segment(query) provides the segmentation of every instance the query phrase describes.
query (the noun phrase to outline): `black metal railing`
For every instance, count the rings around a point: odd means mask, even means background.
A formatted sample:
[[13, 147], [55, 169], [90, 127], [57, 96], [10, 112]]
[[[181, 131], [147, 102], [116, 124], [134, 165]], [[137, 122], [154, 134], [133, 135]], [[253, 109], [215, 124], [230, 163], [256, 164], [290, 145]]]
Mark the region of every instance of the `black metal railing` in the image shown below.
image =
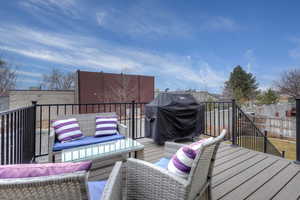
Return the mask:
[[202, 102], [202, 105], [203, 103], [205, 108], [204, 121], [205, 126], [204, 129], [204, 134], [209, 136], [213, 136], [213, 137], [217, 136], [221, 133], [222, 129], [227, 129], [226, 139], [228, 140], [232, 140], [232, 105], [233, 105], [231, 101], [225, 101], [221, 102]]
[[203, 102], [205, 105], [205, 129], [204, 134], [212, 137], [218, 136], [223, 128], [227, 129], [228, 132], [225, 139], [231, 141], [233, 145], [236, 145], [250, 149], [279, 156], [283, 155], [270, 141], [267, 136], [265, 131], [265, 134], [258, 128], [250, 117], [245, 113], [241, 109], [233, 99], [232, 101], [216, 102]]
[[[115, 112], [119, 117], [120, 123], [125, 124], [129, 129], [127, 137], [137, 139], [145, 137], [144, 128], [144, 116], [145, 106], [147, 103], [141, 103], [132, 101], [134, 102], [120, 103], [106, 103], [84, 104], [46, 104], [36, 105], [36, 156], [43, 156], [48, 154], [48, 139], [51, 128], [51, 120], [57, 119], [57, 116], [78, 114], [108, 112]], [[241, 109], [234, 100], [233, 101], [213, 102], [200, 102], [205, 106], [204, 119], [204, 134], [210, 136], [214, 137], [219, 135], [224, 127], [228, 132], [226, 139], [239, 146], [279, 156], [281, 156], [281, 154], [249, 117]]]
[[[114, 112], [119, 116], [120, 123], [125, 124], [129, 129], [126, 136], [135, 139], [141, 138], [145, 137], [144, 129], [145, 107], [147, 103], [133, 102], [122, 103], [106, 103], [84, 104], [37, 104], [34, 101], [32, 106], [27, 107], [0, 113], [0, 164], [28, 163], [33, 161], [35, 157], [48, 155], [48, 140], [51, 128], [51, 121], [55, 119], [59, 116], [89, 113]], [[261, 131], [254, 123], [250, 117], [237, 105], [235, 101], [224, 101], [222, 102], [201, 102], [204, 106], [204, 122], [204, 134], [211, 136], [218, 136], [224, 128], [228, 130], [226, 137], [227, 140], [232, 142], [232, 144], [262, 152], [269, 153], [274, 155], [281, 156], [281, 154], [269, 140], [266, 134]]]
[[236, 127], [235, 125], [236, 130], [236, 134], [235, 138], [236, 138], [235, 144], [239, 145], [239, 146], [258, 151], [278, 156], [282, 156], [282, 154], [270, 141], [267, 136], [267, 132], [266, 131], [262, 132], [254, 123], [252, 119], [246, 114], [243, 111], [240, 107], [236, 105], [236, 113], [234, 114], [236, 117]]
[[1, 165], [8, 164], [29, 163], [34, 161], [35, 155], [35, 137], [34, 133], [35, 127], [35, 106], [30, 106], [28, 107], [20, 108], [15, 110], [11, 110], [0, 113], [0, 161]]
[[83, 104], [37, 104], [36, 107], [36, 156], [44, 156], [48, 154], [48, 140], [51, 128], [51, 121], [55, 119], [59, 116], [78, 114], [91, 113], [114, 112], [119, 116], [119, 122], [127, 126], [129, 130], [126, 136], [131, 138], [136, 139], [144, 137], [144, 107], [146, 103], [131, 101], [133, 102], [117, 103], [105, 103]]

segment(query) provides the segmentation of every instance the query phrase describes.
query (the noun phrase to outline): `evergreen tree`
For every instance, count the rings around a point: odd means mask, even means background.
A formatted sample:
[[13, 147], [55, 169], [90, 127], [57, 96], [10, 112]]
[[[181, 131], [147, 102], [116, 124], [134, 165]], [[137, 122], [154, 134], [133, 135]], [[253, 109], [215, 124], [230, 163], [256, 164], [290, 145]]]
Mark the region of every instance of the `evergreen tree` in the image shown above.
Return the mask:
[[241, 103], [251, 100], [255, 98], [257, 94], [258, 83], [256, 82], [256, 78], [251, 73], [247, 73], [242, 67], [238, 65], [233, 70], [233, 72], [231, 72], [229, 80], [225, 82], [225, 85], [223, 93], [225, 96], [226, 94], [228, 98], [234, 98]]
[[257, 95], [257, 103], [260, 104], [267, 104], [267, 105], [276, 103], [278, 102], [278, 98], [279, 98], [277, 93], [273, 90], [269, 88], [267, 91], [260, 93], [262, 94]]

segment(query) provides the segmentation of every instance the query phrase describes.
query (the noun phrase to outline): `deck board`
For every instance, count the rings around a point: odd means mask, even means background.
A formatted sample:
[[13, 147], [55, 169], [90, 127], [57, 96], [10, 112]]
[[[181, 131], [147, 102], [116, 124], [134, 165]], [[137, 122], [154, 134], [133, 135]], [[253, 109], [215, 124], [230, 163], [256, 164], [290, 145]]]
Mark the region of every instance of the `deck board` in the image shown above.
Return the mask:
[[235, 148], [233, 149], [234, 151], [229, 154], [222, 156], [217, 156], [217, 158], [215, 162], [215, 166], [218, 166], [227, 162], [229, 162], [233, 160], [237, 157], [242, 156], [240, 155], [245, 155], [248, 151], [249, 150], [239, 148]]
[[298, 199], [300, 194], [299, 185], [300, 187], [300, 174], [298, 170], [296, 177], [295, 175], [284, 188], [273, 198], [274, 200], [289, 199]]
[[224, 196], [231, 192], [242, 184], [249, 180], [266, 168], [270, 166], [276, 162], [277, 161], [273, 158], [270, 158], [268, 157], [255, 165], [245, 170], [231, 178], [227, 180], [221, 184], [217, 185], [218, 186], [213, 187], [213, 199], [220, 199]]
[[281, 171], [277, 173], [275, 177], [272, 178], [272, 179], [262, 186], [257, 190], [249, 197], [248, 196], [247, 200], [259, 200], [272, 199], [290, 180], [291, 179], [296, 175], [299, 170], [298, 168], [293, 165], [291, 164], [285, 168]]
[[256, 154], [253, 152], [250, 151], [238, 157], [237, 156], [235, 160], [234, 158], [231, 162], [223, 163], [222, 165], [216, 166], [215, 167], [213, 171], [213, 174], [214, 176], [227, 170], [244, 162], [251, 158], [253, 158]]
[[241, 185], [224, 197], [221, 199], [228, 200], [233, 199], [238, 195], [243, 199], [247, 198], [249, 196], [254, 192], [261, 186], [267, 182], [282, 169], [283, 169], [289, 165], [289, 164], [284, 161], [280, 160], [278, 161], [277, 161], [273, 164], [262, 171], [261, 173], [257, 174], [248, 181]]
[[227, 148], [229, 149], [225, 149], [225, 151], [220, 151], [216, 156], [216, 158], [222, 158], [232, 154], [236, 152], [241, 151], [241, 149], [239, 148]]
[[[252, 200], [279, 199], [288, 200], [297, 199], [300, 195], [299, 184], [300, 186], [300, 166], [299, 166], [288, 160], [277, 157], [267, 154], [229, 145], [229, 144], [222, 143], [219, 148], [216, 158], [215, 166], [212, 179], [212, 198], [215, 200], [220, 199], [224, 200], [231, 199], [237, 200], [242, 199]], [[144, 159], [149, 162], [156, 162], [163, 156], [164, 150], [163, 146], [154, 144], [151, 139], [142, 138], [138, 140], [145, 145]]]
[[214, 187], [237, 175], [247, 169], [255, 165], [268, 157], [261, 155], [256, 155], [256, 156], [248, 160], [247, 161], [233, 167], [215, 176], [213, 176], [212, 181], [212, 186]]

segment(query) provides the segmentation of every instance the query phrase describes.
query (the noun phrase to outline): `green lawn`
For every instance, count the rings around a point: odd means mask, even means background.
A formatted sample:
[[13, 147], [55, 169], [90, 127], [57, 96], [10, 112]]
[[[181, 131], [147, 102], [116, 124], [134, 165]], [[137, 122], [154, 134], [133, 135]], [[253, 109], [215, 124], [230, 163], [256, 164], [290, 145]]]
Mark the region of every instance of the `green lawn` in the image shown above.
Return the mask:
[[[285, 151], [285, 158], [291, 160], [295, 160], [296, 158], [296, 145], [294, 141], [284, 140], [285, 139], [272, 138], [268, 137], [269, 141], [278, 149], [280, 153], [283, 151]], [[258, 138], [255, 138], [244, 136], [240, 138], [238, 138], [237, 143], [239, 143], [241, 147], [252, 149], [258, 151], [263, 152], [264, 148], [263, 145], [263, 139], [262, 137]], [[226, 141], [226, 143], [231, 143], [230, 141]]]
[[286, 140], [282, 139], [274, 138], [269, 138], [269, 139], [275, 146], [280, 152], [285, 151], [285, 158], [291, 160], [295, 160], [296, 158], [296, 143], [293, 141]]

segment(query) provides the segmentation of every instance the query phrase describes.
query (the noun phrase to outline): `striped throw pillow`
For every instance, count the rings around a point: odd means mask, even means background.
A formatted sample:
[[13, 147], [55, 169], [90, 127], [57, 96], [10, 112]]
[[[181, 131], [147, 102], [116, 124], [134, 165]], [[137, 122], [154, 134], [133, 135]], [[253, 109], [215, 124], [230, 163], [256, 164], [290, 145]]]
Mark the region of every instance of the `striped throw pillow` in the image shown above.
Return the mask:
[[187, 178], [191, 170], [192, 165], [195, 158], [197, 154], [197, 152], [191, 148], [187, 145], [188, 146], [181, 147], [171, 159], [168, 164], [168, 171], [169, 171], [180, 177], [185, 178]]
[[211, 138], [208, 138], [202, 139], [189, 145], [184, 146], [179, 149], [172, 157], [168, 164], [168, 171], [169, 171], [178, 176], [183, 178], [187, 178], [191, 170], [192, 165], [194, 160], [199, 152], [201, 146], [204, 144], [213, 140], [212, 136]]
[[65, 142], [81, 138], [83, 135], [80, 129], [80, 127], [78, 121], [74, 118], [69, 118], [71, 119], [57, 120], [52, 123], [52, 128], [53, 126], [56, 136], [56, 138], [61, 142]]
[[100, 116], [96, 117], [96, 129], [95, 136], [105, 136], [117, 134], [117, 117], [115, 116], [102, 117], [98, 117]]

